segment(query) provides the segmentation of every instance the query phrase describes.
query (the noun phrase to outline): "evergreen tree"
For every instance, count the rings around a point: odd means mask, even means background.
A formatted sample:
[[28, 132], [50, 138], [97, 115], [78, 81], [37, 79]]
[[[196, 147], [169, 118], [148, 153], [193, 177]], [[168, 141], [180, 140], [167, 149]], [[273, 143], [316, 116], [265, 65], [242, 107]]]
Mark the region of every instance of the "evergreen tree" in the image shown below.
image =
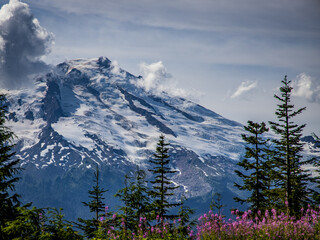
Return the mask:
[[125, 187], [117, 192], [115, 196], [120, 198], [125, 205], [119, 209], [122, 211], [122, 216], [125, 221], [125, 227], [133, 231], [138, 229], [139, 222], [143, 218], [150, 219], [150, 198], [148, 194], [149, 190], [147, 187], [145, 177], [146, 179], [146, 174], [144, 170], [138, 168], [132, 175], [134, 176], [126, 175], [125, 178]]
[[298, 215], [301, 207], [304, 207], [311, 202], [310, 196], [312, 192], [308, 187], [308, 183], [312, 182], [311, 174], [301, 168], [303, 165], [312, 163], [312, 160], [303, 160], [301, 154], [302, 148], [302, 144], [300, 141], [305, 124], [301, 125], [298, 125], [293, 122], [293, 118], [302, 113], [306, 108], [301, 108], [296, 111], [294, 110], [294, 106], [291, 102], [291, 92], [293, 88], [290, 85], [291, 81], [287, 81], [287, 76], [285, 76], [280, 89], [281, 96], [275, 95], [274, 97], [280, 102], [275, 113], [278, 119], [278, 122], [269, 122], [271, 129], [280, 137], [273, 140], [275, 150], [274, 159], [276, 162], [278, 174], [276, 190], [279, 198], [282, 199], [282, 204], [277, 208], [287, 208], [290, 215]]
[[93, 189], [88, 191], [90, 200], [92, 201], [82, 203], [86, 206], [89, 207], [90, 211], [91, 212], [95, 213], [95, 218], [86, 220], [81, 218], [77, 218], [80, 223], [81, 224], [77, 224], [80, 229], [84, 231], [86, 236], [90, 238], [94, 236], [94, 232], [98, 230], [99, 221], [99, 217], [105, 213], [105, 206], [103, 202], [105, 198], [104, 199], [103, 194], [108, 191], [100, 187], [99, 182], [99, 169], [97, 165], [96, 170], [94, 174], [94, 180], [95, 186], [94, 184]]
[[[13, 192], [15, 188], [15, 184], [19, 179], [16, 175], [21, 169], [19, 166], [20, 159], [12, 159], [14, 152], [12, 150], [14, 146], [12, 142], [14, 135], [12, 131], [7, 127], [5, 126], [7, 110], [6, 103], [6, 99], [4, 95], [0, 95], [0, 231], [4, 226], [6, 221], [13, 220], [17, 215], [17, 211], [16, 207], [20, 204], [17, 194]], [[0, 239], [5, 239], [2, 233]]]
[[243, 181], [243, 185], [235, 184], [235, 186], [241, 190], [248, 191], [252, 194], [246, 199], [241, 199], [237, 197], [233, 198], [237, 201], [241, 203], [247, 203], [251, 204], [251, 208], [255, 213], [259, 210], [264, 210], [267, 206], [267, 195], [266, 191], [268, 188], [267, 170], [266, 155], [267, 149], [266, 145], [269, 139], [263, 139], [263, 134], [267, 132], [268, 129], [263, 121], [261, 124], [248, 121], [248, 125], [243, 128], [251, 135], [242, 134], [242, 139], [247, 143], [245, 158], [241, 161], [236, 164], [241, 167], [248, 173], [246, 174], [238, 170], [234, 171]]
[[150, 194], [153, 199], [152, 205], [154, 213], [163, 221], [165, 218], [172, 219], [177, 217], [177, 215], [169, 215], [168, 212], [171, 208], [176, 207], [181, 205], [181, 203], [170, 203], [168, 198], [174, 195], [173, 191], [180, 186], [173, 186], [173, 183], [169, 177], [169, 174], [174, 174], [176, 171], [167, 166], [170, 164], [169, 154], [168, 156], [169, 147], [168, 149], [169, 143], [165, 142], [164, 135], [160, 135], [158, 144], [157, 142], [156, 153], [154, 154], [154, 158], [149, 161], [153, 164], [153, 168], [148, 170], [154, 175], [154, 180], [150, 181], [152, 185], [152, 189], [150, 190]]

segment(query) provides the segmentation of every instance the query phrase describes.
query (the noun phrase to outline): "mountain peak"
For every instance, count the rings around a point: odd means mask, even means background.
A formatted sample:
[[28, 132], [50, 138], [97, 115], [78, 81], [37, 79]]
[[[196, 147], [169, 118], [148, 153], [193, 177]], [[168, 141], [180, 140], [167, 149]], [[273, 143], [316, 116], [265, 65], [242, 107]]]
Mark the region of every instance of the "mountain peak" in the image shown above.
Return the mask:
[[[97, 141], [105, 142], [113, 148], [121, 149], [125, 154], [125, 159], [130, 162], [145, 161], [147, 152], [152, 151], [157, 137], [161, 134], [168, 135], [169, 140], [174, 144], [193, 151], [200, 157], [204, 154], [208, 154], [212, 156], [221, 155], [229, 159], [238, 160], [242, 147], [241, 133], [242, 129], [241, 125], [227, 119], [184, 98], [173, 97], [168, 94], [157, 96], [147, 92], [136, 84], [139, 78], [121, 69], [106, 57], [90, 59], [75, 59], [57, 65], [57, 70], [43, 77], [34, 95], [29, 97], [25, 110], [21, 113], [21, 107], [12, 97], [12, 109], [15, 113], [15, 121], [19, 122], [27, 120], [32, 122], [41, 121], [51, 127], [64, 139], [78, 147], [85, 147], [91, 150], [97, 147]], [[17, 127], [17, 132], [24, 140], [24, 135]], [[33, 146], [28, 144], [23, 147], [28, 148]], [[41, 128], [33, 131], [41, 131]], [[14, 121], [11, 126], [15, 126]]]
[[166, 135], [167, 141], [171, 143], [170, 155], [172, 159], [172, 167], [180, 173], [174, 176], [174, 181], [184, 187], [179, 191], [186, 192], [191, 196], [202, 196], [209, 193], [214, 188], [210, 185], [214, 178], [229, 178], [236, 162], [244, 150], [241, 136], [242, 126], [219, 115], [191, 101], [165, 93], [155, 95], [147, 91], [136, 83], [141, 79], [119, 68], [117, 64], [104, 57], [92, 59], [79, 59], [67, 61], [57, 65], [56, 70], [45, 75], [37, 81], [35, 90], [13, 92], [9, 97], [11, 115], [7, 124], [19, 138], [15, 150], [24, 167], [42, 172], [53, 171], [70, 173], [75, 169], [90, 169], [97, 165], [113, 173], [122, 174], [137, 167], [148, 168], [148, 161], [152, 156], [160, 134]]
[[110, 68], [111, 65], [111, 61], [106, 57], [105, 57], [102, 56], [98, 58], [98, 62], [99, 66], [107, 68]]

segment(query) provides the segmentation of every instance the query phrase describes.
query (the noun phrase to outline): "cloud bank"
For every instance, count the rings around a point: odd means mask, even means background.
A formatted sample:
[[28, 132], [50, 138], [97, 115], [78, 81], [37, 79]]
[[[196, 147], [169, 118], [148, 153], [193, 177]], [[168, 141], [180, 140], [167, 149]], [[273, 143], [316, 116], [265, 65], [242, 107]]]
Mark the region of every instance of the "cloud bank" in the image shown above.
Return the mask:
[[300, 97], [305, 99], [310, 102], [315, 102], [320, 103], [320, 84], [315, 82], [312, 78], [312, 77], [306, 74], [306, 73], [302, 73], [297, 76], [296, 80], [293, 81], [292, 86], [293, 87], [292, 94], [294, 96]]
[[167, 92], [171, 95], [179, 97], [190, 98], [196, 100], [202, 93], [195, 91], [188, 91], [184, 89], [177, 87], [177, 83], [172, 80], [172, 76], [167, 70], [161, 61], [149, 64], [143, 63], [140, 64], [140, 69], [142, 76], [137, 83], [138, 86], [144, 88], [148, 92], [159, 95], [163, 92]]
[[246, 94], [250, 92], [257, 87], [257, 82], [247, 81], [243, 82], [242, 82], [235, 92], [231, 95], [231, 97], [232, 99], [242, 97]]
[[3, 5], [0, 11], [0, 79], [1, 77], [0, 86], [12, 89], [20, 87], [28, 84], [28, 75], [38, 73], [47, 69], [48, 65], [41, 60], [41, 57], [49, 53], [53, 40], [53, 34], [48, 32], [47, 30], [40, 26], [39, 21], [33, 17], [27, 4], [16, 0], [11, 0], [8, 4]]

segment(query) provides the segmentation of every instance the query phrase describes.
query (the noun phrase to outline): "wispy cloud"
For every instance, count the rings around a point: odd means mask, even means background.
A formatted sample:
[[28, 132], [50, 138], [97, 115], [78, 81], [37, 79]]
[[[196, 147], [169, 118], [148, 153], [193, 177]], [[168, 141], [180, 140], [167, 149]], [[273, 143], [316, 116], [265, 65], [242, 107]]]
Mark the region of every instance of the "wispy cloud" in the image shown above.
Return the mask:
[[320, 84], [315, 82], [313, 78], [309, 75], [305, 73], [300, 73], [297, 77], [292, 83], [293, 91], [292, 95], [295, 96], [303, 98], [310, 102], [316, 102], [320, 103]]
[[242, 97], [242, 98], [250, 92], [257, 87], [257, 81], [254, 82], [250, 81], [244, 81], [246, 82], [242, 82], [235, 92], [232, 94], [230, 98], [235, 99], [233, 98], [238, 98]]
[[48, 67], [40, 58], [45, 55], [50, 51], [50, 47], [53, 42], [53, 34], [49, 33], [47, 30], [40, 26], [39, 22], [31, 13], [28, 5], [17, 0], [11, 0], [8, 4], [3, 5], [0, 11], [0, 74], [1, 80], [0, 85], [9, 88], [15, 88], [26, 84], [28, 75], [37, 73], [44, 70]]
[[[77, 14], [97, 14], [102, 15], [114, 20], [128, 22], [133, 22], [145, 25], [159, 27], [166, 27], [178, 29], [213, 31], [225, 31], [231, 27], [230, 31], [240, 31], [252, 29], [256, 31], [268, 29], [273, 34], [276, 27], [280, 34], [280, 30], [289, 30], [293, 27], [296, 28], [302, 20], [308, 15], [309, 31], [315, 23], [314, 19], [319, 17], [316, 9], [320, 5], [315, 1], [310, 1], [306, 3], [296, 0], [268, 1], [260, 0], [258, 5], [256, 0], [242, 0], [240, 4], [237, 0], [224, 1], [214, 0], [199, 0], [195, 1], [189, 0], [164, 0], [160, 1], [156, 0], [125, 0], [111, 1], [91, 0], [89, 5], [87, 0], [44, 0], [40, 1], [34, 0], [28, 0], [38, 6], [49, 6], [54, 9], [58, 8], [66, 12]], [[282, 21], [290, 16], [290, 21]]]

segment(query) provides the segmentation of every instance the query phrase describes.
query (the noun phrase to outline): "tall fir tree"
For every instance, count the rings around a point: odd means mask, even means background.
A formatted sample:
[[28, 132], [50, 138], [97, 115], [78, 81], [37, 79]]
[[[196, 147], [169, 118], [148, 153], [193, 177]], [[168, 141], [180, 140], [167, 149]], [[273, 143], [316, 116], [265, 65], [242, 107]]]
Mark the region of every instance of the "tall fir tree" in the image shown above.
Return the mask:
[[103, 194], [108, 191], [100, 187], [99, 180], [99, 169], [97, 165], [94, 175], [94, 180], [95, 186], [94, 184], [93, 189], [88, 191], [89, 197], [92, 200], [88, 202], [83, 202], [83, 204], [89, 208], [91, 212], [95, 214], [95, 218], [90, 219], [86, 219], [78, 218], [79, 224], [77, 224], [78, 227], [85, 232], [85, 235], [90, 238], [94, 237], [94, 232], [98, 230], [99, 222], [99, 217], [105, 213], [105, 204], [103, 203], [104, 199]]
[[[13, 159], [14, 154], [15, 154], [12, 150], [14, 146], [12, 143], [14, 136], [13, 132], [7, 127], [5, 126], [7, 110], [6, 99], [5, 95], [0, 95], [0, 231], [4, 226], [6, 221], [13, 220], [17, 215], [17, 211], [16, 207], [20, 205], [19, 199], [19, 195], [14, 192], [16, 182], [20, 179], [16, 176], [21, 170], [19, 165], [20, 159]], [[1, 234], [0, 239], [5, 239], [3, 234]]]
[[264, 122], [260, 123], [255, 123], [251, 121], [248, 121], [248, 125], [243, 127], [250, 135], [242, 134], [242, 139], [247, 143], [245, 157], [242, 161], [236, 163], [245, 170], [245, 172], [237, 170], [235, 172], [243, 181], [243, 186], [235, 182], [235, 186], [240, 190], [247, 191], [251, 192], [251, 195], [246, 199], [242, 199], [238, 197], [234, 197], [236, 201], [242, 203], [250, 203], [252, 212], [256, 212], [259, 210], [264, 210], [267, 206], [267, 200], [268, 178], [267, 179], [269, 169], [265, 166], [268, 166], [267, 159], [267, 144], [269, 140], [264, 138], [263, 134], [269, 131]]
[[274, 157], [277, 167], [278, 174], [277, 179], [277, 184], [274, 189], [282, 201], [277, 207], [285, 209], [286, 207], [290, 215], [298, 215], [302, 206], [304, 207], [311, 202], [311, 197], [312, 191], [307, 185], [314, 180], [311, 176], [311, 173], [301, 167], [307, 164], [311, 164], [313, 160], [303, 160], [301, 153], [302, 149], [302, 144], [300, 141], [305, 124], [301, 125], [298, 125], [293, 122], [294, 117], [302, 113], [306, 108], [301, 108], [297, 110], [294, 110], [294, 106], [291, 102], [291, 94], [293, 89], [290, 85], [291, 81], [287, 81], [287, 76], [285, 76], [280, 89], [280, 96], [274, 95], [275, 98], [280, 102], [275, 113], [278, 119], [278, 122], [269, 121], [269, 123], [273, 132], [279, 136], [273, 140], [275, 150]]
[[164, 135], [160, 135], [159, 140], [157, 144], [156, 151], [154, 155], [154, 158], [149, 161], [153, 166], [153, 168], [148, 170], [154, 175], [154, 180], [150, 181], [152, 185], [152, 189], [150, 191], [150, 195], [153, 199], [152, 206], [154, 212], [156, 216], [158, 215], [162, 222], [165, 218], [170, 219], [177, 218], [177, 215], [168, 214], [169, 210], [173, 208], [181, 205], [181, 203], [175, 203], [169, 202], [169, 197], [174, 195], [173, 191], [177, 189], [180, 186], [172, 186], [174, 185], [172, 181], [168, 175], [178, 172], [169, 167], [170, 161], [168, 154], [169, 150], [168, 146], [171, 145], [165, 141]]

